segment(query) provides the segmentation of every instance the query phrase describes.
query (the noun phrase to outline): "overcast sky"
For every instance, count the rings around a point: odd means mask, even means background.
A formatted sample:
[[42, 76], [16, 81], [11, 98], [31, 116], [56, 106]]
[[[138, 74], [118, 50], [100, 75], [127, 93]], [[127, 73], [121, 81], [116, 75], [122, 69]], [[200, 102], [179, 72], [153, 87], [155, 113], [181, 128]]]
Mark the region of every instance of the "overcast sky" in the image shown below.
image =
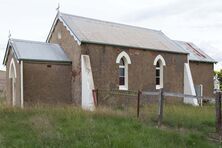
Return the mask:
[[[219, 62], [215, 67], [217, 69], [222, 69], [222, 0], [145, 0], [62, 0], [58, 1], [54, 0], [0, 0], [0, 60], [2, 61], [7, 43], [9, 31], [10, 30], [13, 38], [17, 38], [30, 40], [45, 41], [56, 14], [56, 8], [59, 2], [60, 4], [60, 11], [63, 12], [82, 16], [128, 24], [154, 29], [163, 31], [166, 35], [172, 39], [194, 42], [212, 57]], [[0, 66], [1, 70], [4, 66]]]

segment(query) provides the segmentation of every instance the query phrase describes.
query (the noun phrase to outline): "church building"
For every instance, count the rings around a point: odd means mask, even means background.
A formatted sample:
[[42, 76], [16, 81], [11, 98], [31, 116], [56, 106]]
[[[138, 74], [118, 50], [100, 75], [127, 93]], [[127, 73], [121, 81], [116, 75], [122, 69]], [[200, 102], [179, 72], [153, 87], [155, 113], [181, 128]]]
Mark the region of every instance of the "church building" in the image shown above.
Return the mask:
[[[94, 106], [93, 99], [92, 90], [97, 89], [118, 90], [122, 91], [133, 90], [156, 91], [162, 88], [166, 91], [187, 94], [196, 95], [196, 86], [201, 86], [201, 92], [203, 96], [209, 97], [213, 97], [213, 73], [215, 60], [210, 57], [194, 44], [189, 42], [178, 41], [172, 40], [160, 31], [139, 27], [87, 18], [58, 12], [52, 25], [51, 29], [45, 42], [32, 41], [10, 38], [8, 42], [3, 63], [6, 67], [6, 90], [7, 102], [12, 105], [22, 107], [38, 103], [50, 103], [55, 104], [59, 103], [80, 105], [84, 108], [90, 108]], [[184, 102], [198, 105], [197, 100], [184, 98]]]

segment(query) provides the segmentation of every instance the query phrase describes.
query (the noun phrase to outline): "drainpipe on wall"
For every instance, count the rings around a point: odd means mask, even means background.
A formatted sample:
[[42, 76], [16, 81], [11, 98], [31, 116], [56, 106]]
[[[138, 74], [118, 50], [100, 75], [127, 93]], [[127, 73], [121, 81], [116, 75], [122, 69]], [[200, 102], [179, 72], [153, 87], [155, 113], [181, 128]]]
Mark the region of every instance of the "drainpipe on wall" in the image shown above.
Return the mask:
[[21, 82], [20, 85], [21, 83], [21, 108], [25, 107], [24, 106], [24, 100], [23, 96], [24, 98], [23, 94], [24, 90], [23, 89], [23, 62], [21, 59], [20, 68], [20, 74], [21, 80], [20, 78]]

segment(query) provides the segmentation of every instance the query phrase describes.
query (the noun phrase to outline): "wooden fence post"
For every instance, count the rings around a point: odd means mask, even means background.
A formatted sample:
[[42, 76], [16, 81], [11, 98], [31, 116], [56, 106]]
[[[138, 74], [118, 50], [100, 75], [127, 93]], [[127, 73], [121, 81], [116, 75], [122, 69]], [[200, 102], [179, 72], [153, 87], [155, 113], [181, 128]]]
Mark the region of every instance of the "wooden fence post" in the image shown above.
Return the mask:
[[159, 102], [158, 115], [158, 127], [160, 127], [162, 123], [163, 117], [163, 106], [164, 102], [163, 89], [160, 89]]
[[216, 131], [221, 137], [221, 92], [217, 92], [216, 95], [215, 101], [216, 115]]
[[142, 91], [138, 90], [137, 103], [137, 118], [139, 118], [140, 106], [140, 100], [141, 92]]

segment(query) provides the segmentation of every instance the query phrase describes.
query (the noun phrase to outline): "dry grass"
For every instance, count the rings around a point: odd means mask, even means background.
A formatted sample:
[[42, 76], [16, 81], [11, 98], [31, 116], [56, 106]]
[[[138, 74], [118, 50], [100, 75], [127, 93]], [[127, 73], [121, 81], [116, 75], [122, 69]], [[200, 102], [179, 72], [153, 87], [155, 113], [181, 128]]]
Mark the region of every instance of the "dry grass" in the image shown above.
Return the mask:
[[141, 115], [138, 121], [136, 117], [136, 112], [135, 108], [129, 108], [126, 110], [118, 109], [114, 110], [106, 107], [100, 107], [94, 112], [83, 111], [82, 109], [72, 106], [54, 106], [40, 105], [33, 107], [22, 109], [0, 106], [0, 144], [4, 147], [202, 147], [218, 147], [217, 143], [213, 143], [207, 140], [208, 133], [214, 132], [214, 106], [194, 107], [188, 105], [176, 104], [166, 104], [164, 110], [164, 116], [163, 125], [161, 129], [156, 128], [157, 105], [152, 105], [144, 106], [141, 110]]

